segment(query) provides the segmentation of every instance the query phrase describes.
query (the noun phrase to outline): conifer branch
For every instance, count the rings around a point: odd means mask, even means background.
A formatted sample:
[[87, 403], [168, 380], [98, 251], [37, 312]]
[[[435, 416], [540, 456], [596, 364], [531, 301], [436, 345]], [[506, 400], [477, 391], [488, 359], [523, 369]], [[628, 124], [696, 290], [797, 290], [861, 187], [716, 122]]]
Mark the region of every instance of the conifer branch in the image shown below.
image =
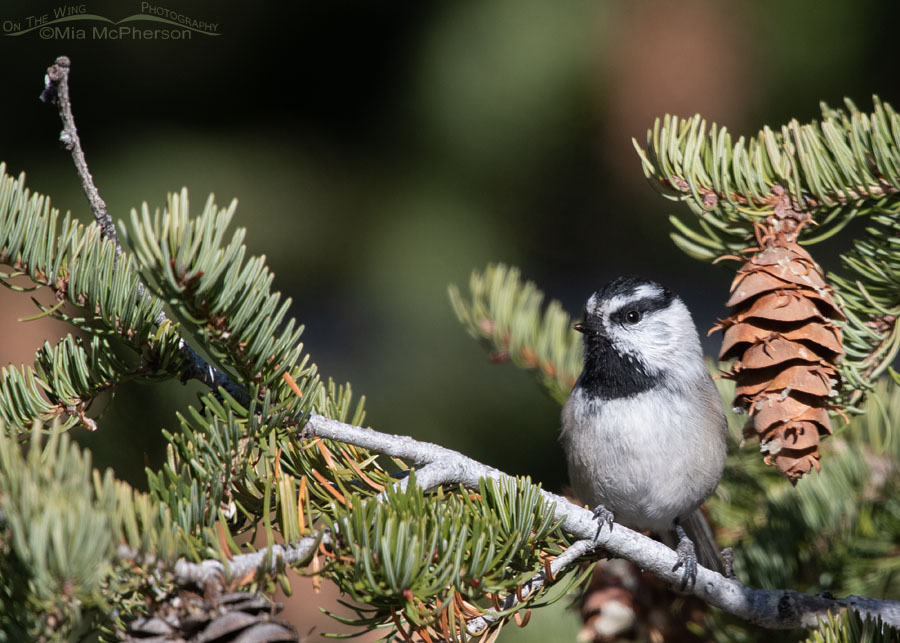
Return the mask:
[[[892, 627], [900, 627], [900, 602], [853, 596], [833, 598], [824, 595], [814, 596], [790, 590], [771, 590], [748, 588], [735, 579], [729, 579], [709, 569], [699, 567], [696, 583], [687, 593], [753, 624], [774, 629], [813, 627], [829, 613], [851, 608], [865, 615], [877, 617]], [[362, 447], [372, 452], [403, 459], [418, 465], [432, 467], [428, 484], [461, 484], [475, 490], [482, 478], [499, 479], [508, 475], [440, 445], [415, 440], [407, 436], [391, 435], [343, 423], [312, 413], [302, 433], [307, 437], [318, 437]], [[675, 552], [659, 542], [620, 525], [609, 531], [604, 529], [597, 533], [597, 524], [591, 511], [573, 504], [561, 496], [542, 490], [541, 495], [553, 505], [554, 519], [559, 520], [562, 529], [580, 541], [593, 542], [595, 549], [630, 561], [674, 587], [681, 583], [681, 574], [672, 570], [678, 558]], [[433, 473], [439, 469], [445, 472], [446, 480]]]
[[693, 226], [671, 215], [672, 239], [685, 254], [707, 261], [747, 254], [761, 226], [770, 226], [779, 236], [788, 233], [789, 240], [808, 246], [840, 233], [852, 220], [867, 215], [872, 223], [841, 258], [847, 274], [828, 273], [827, 279], [849, 321], [842, 327], [846, 357], [839, 368], [844, 382], [836, 402], [852, 413], [885, 370], [900, 379], [889, 366], [900, 351], [900, 289], [896, 288], [900, 271], [895, 245], [900, 209], [900, 114], [875, 95], [871, 114], [862, 112], [847, 98], [845, 110], [821, 103], [822, 120], [801, 124], [796, 119], [776, 130], [765, 126], [756, 136], [732, 138], [726, 128], [708, 123], [698, 115], [685, 120], [670, 115], [658, 120], [647, 134], [646, 149], [633, 139], [646, 176], [666, 198], [684, 202], [696, 216]]
[[504, 600], [500, 601], [499, 609], [490, 609], [482, 616], [471, 619], [467, 622], [467, 630], [473, 634], [481, 633], [491, 624], [502, 618], [502, 613], [513, 608], [520, 603], [522, 599], [531, 595], [549, 582], [553, 582], [556, 576], [579, 559], [592, 553], [595, 548], [595, 542], [591, 540], [579, 540], [574, 543], [564, 552], [550, 563], [549, 572], [543, 571], [535, 575], [523, 584], [519, 593], [511, 593]]
[[[122, 249], [112, 217], [108, 213], [106, 204], [100, 195], [86, 161], [75, 123], [69, 90], [69, 77], [71, 62], [67, 56], [59, 56], [47, 70], [44, 89], [40, 96], [42, 101], [57, 105], [63, 128], [59, 137], [65, 148], [71, 151], [74, 164], [84, 191], [95, 219], [101, 230], [102, 236], [115, 243], [115, 257], [122, 255]], [[182, 339], [178, 343], [186, 364], [182, 379], [196, 379], [216, 391], [221, 387], [237, 400], [245, 404], [249, 402], [249, 397], [246, 391], [234, 383], [228, 375], [212, 366], [193, 349], [187, 342]], [[166, 314], [160, 310], [155, 321], [157, 326], [161, 326], [167, 319]], [[138, 289], [140, 296], [144, 295], [145, 285], [139, 282]]]
[[544, 296], [532, 281], [522, 281], [518, 269], [499, 264], [489, 265], [483, 273], [473, 272], [470, 281], [471, 299], [465, 299], [456, 285], [450, 285], [449, 296], [455, 313], [470, 335], [481, 341], [490, 351], [491, 361], [495, 363], [510, 361], [518, 367], [531, 371], [552, 398], [561, 404], [566, 400], [582, 367], [582, 349], [580, 336], [571, 330], [571, 319], [556, 299], [542, 307]]
[[822, 120], [800, 125], [796, 118], [776, 131], [766, 126], [754, 137], [739, 136], [734, 143], [726, 128], [705, 122], [698, 114], [689, 120], [670, 116], [659, 119], [648, 133], [646, 150], [633, 140], [646, 176], [670, 199], [684, 201], [698, 217], [702, 231], [692, 231], [676, 224], [678, 230], [673, 236], [677, 245], [690, 254], [711, 259], [727, 249], [738, 253], [752, 237], [753, 226], [774, 215], [784, 218], [788, 213], [817, 226], [804, 229], [802, 239], [809, 245], [841, 230], [853, 217], [874, 212], [897, 212], [896, 194], [900, 193], [900, 158], [895, 141], [900, 125], [900, 115], [876, 97], [872, 114], [862, 113], [852, 101], [846, 100], [846, 111], [821, 104]]

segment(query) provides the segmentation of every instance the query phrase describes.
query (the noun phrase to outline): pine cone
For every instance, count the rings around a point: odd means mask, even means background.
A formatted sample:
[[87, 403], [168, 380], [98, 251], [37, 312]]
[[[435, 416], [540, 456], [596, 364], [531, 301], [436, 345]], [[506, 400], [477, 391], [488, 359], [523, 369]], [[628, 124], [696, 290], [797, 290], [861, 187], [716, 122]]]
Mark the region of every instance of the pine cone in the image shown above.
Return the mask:
[[186, 590], [182, 590], [167, 600], [156, 605], [151, 616], [139, 618], [129, 625], [127, 634], [121, 639], [128, 642], [179, 643], [254, 643], [299, 642], [298, 634], [294, 628], [274, 618], [274, 614], [281, 610], [281, 606], [273, 603], [263, 596], [244, 592], [234, 592], [210, 598]]
[[813, 468], [819, 470], [819, 438], [832, 432], [828, 410], [841, 381], [836, 362], [843, 353], [841, 331], [834, 322], [845, 320], [821, 269], [811, 256], [790, 237], [771, 230], [761, 238], [761, 248], [743, 264], [733, 282], [727, 304], [732, 314], [713, 330], [725, 328], [719, 360], [735, 359], [728, 376], [736, 381], [734, 405], [748, 412], [749, 420], [744, 429], [744, 437], [758, 436], [766, 464], [773, 465], [793, 483]]
[[666, 584], [651, 573], [640, 570], [630, 562], [619, 559], [598, 561], [590, 584], [577, 605], [584, 623], [576, 638], [577, 643], [611, 643], [619, 641], [648, 641], [652, 643], [699, 643], [705, 639], [691, 631], [690, 623], [702, 625], [705, 621], [706, 606], [699, 598], [674, 595]]

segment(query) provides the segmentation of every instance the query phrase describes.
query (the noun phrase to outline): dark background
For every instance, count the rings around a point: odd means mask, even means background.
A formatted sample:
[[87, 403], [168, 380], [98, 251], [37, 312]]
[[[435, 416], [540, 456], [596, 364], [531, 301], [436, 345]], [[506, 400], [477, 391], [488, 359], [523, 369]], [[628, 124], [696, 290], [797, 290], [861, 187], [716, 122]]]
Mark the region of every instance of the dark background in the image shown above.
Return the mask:
[[[88, 31], [88, 39], [42, 38], [37, 30], [14, 38], [0, 31], [0, 157], [13, 175], [25, 170], [30, 188], [51, 195], [55, 206], [91, 218], [68, 154], [60, 150], [56, 110], [37, 101], [45, 69], [59, 53], [69, 55], [75, 116], [90, 167], [113, 216], [122, 219], [143, 202], [161, 208], [168, 192], [188, 186], [197, 212], [211, 191], [223, 205], [238, 197], [237, 224], [248, 228], [249, 250], [267, 256], [276, 275], [275, 288], [293, 297], [293, 314], [306, 324], [305, 343], [321, 371], [365, 394], [372, 427], [440, 442], [509, 472], [530, 475], [557, 491], [566, 483], [562, 455], [556, 439], [559, 409], [526, 375], [509, 366], [494, 366], [454, 319], [445, 291], [449, 282], [466, 285], [470, 272], [496, 260], [511, 263], [574, 314], [596, 287], [618, 274], [635, 273], [662, 280], [684, 297], [703, 331], [722, 313], [730, 278], [726, 269], [707, 266], [681, 255], [670, 242], [667, 215], [687, 210], [658, 196], [644, 178], [630, 138], [642, 141], [655, 116], [701, 114], [738, 134], [753, 135], [762, 125], [817, 118], [820, 99], [838, 105], [846, 95], [868, 110], [873, 92], [897, 105], [896, 3], [874, 1], [647, 2], [506, 0], [467, 2], [186, 3], [173, 1], [151, 3], [217, 25], [217, 37], [196, 33], [187, 41], [116, 41], [91, 39], [92, 22], [66, 23]], [[130, 386], [104, 405], [98, 434], [79, 434], [101, 467], [114, 465], [119, 475], [142, 486], [144, 464], [155, 465], [163, 455], [159, 427], [177, 428], [174, 411], [190, 401], [193, 389], [172, 383], [162, 387]], [[45, 336], [55, 342], [61, 326], [14, 321], [33, 311], [25, 296], [0, 292], [0, 363], [29, 361]], [[16, 0], [0, 6], [0, 23], [50, 11], [67, 3]], [[141, 2], [84, 2], [87, 12], [115, 21], [140, 12]], [[829, 266], [829, 250], [817, 258]]]

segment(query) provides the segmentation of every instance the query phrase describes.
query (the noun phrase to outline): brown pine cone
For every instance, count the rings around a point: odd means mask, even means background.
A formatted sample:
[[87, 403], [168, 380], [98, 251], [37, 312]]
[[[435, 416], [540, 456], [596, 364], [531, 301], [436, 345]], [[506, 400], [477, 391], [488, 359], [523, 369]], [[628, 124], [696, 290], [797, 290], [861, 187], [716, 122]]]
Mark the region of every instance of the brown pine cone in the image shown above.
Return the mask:
[[122, 641], [148, 643], [254, 643], [299, 642], [299, 636], [294, 628], [276, 619], [273, 614], [281, 610], [281, 606], [270, 601], [262, 595], [243, 592], [234, 592], [210, 598], [188, 591], [183, 590], [154, 606], [153, 615], [138, 618], [130, 624]]
[[744, 431], [745, 437], [757, 436], [767, 464], [773, 465], [793, 483], [814, 468], [819, 471], [819, 438], [832, 432], [828, 410], [834, 408], [831, 401], [841, 382], [836, 363], [843, 353], [841, 332], [835, 322], [846, 320], [819, 266], [807, 252], [789, 237], [770, 230], [764, 237], [766, 243], [741, 266], [732, 284], [728, 305], [732, 314], [716, 328], [725, 331], [719, 359], [735, 360], [726, 376], [736, 380], [734, 405], [748, 413], [749, 419]]

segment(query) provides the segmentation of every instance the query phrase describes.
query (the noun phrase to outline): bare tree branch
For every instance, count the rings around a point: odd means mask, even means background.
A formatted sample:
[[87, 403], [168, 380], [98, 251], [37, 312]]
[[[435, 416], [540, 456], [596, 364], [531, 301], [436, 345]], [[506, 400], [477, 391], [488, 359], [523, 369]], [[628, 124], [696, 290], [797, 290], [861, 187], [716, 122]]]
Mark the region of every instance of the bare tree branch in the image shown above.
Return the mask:
[[[812, 627], [828, 613], [852, 607], [864, 615], [877, 616], [891, 626], [900, 627], [900, 602], [853, 596], [834, 598], [827, 595], [810, 595], [790, 590], [771, 590], [748, 588], [735, 579], [729, 579], [709, 569], [698, 567], [696, 583], [687, 593], [756, 625], [776, 629]], [[409, 437], [382, 433], [312, 414], [303, 430], [304, 437], [318, 437], [360, 446], [373, 452], [403, 459], [421, 467], [417, 472], [417, 482], [426, 488], [447, 484], [459, 484], [476, 489], [481, 478], [499, 479], [508, 475], [440, 445], [417, 441]], [[677, 558], [676, 552], [648, 537], [617, 524], [613, 530], [602, 529], [597, 535], [597, 524], [591, 511], [573, 504], [559, 495], [541, 491], [546, 500], [555, 504], [554, 515], [565, 531], [579, 539], [577, 555], [566, 557], [557, 569], [550, 568], [554, 574], [589, 550], [596, 549], [627, 560], [652, 573], [674, 588], [680, 585], [682, 573], [673, 571]], [[547, 581], [540, 572], [532, 580], [532, 591]], [[489, 614], [469, 624], [482, 629], [490, 618]]]
[[[102, 236], [112, 241], [115, 245], [116, 258], [123, 252], [118, 238], [115, 224], [108, 212], [106, 204], [100, 195], [86, 161], [75, 124], [69, 90], [69, 75], [72, 61], [66, 56], [59, 56], [47, 70], [45, 78], [45, 87], [40, 97], [42, 101], [57, 105], [63, 127], [59, 139], [67, 149], [71, 151], [76, 170], [96, 221], [101, 228]], [[249, 402], [249, 396], [245, 391], [234, 383], [228, 375], [209, 364], [182, 338], [180, 342], [180, 348], [187, 365], [187, 372], [182, 375], [184, 379], [196, 379], [216, 391], [219, 387], [223, 388], [238, 401], [245, 404]], [[168, 318], [161, 312], [155, 321], [156, 325], [160, 325]], [[144, 283], [138, 283], [139, 292], [142, 296], [146, 290]]]
[[71, 63], [67, 56], [59, 56], [48, 69], [45, 81], [45, 89], [41, 96], [42, 101], [56, 103], [63, 126], [59, 139], [67, 149], [71, 151], [76, 170], [96, 221], [101, 228], [103, 236], [113, 241], [116, 247], [116, 256], [120, 255], [122, 251], [112, 217], [108, 214], [106, 203], [101, 197], [87, 165], [74, 120], [69, 93], [68, 77]]

